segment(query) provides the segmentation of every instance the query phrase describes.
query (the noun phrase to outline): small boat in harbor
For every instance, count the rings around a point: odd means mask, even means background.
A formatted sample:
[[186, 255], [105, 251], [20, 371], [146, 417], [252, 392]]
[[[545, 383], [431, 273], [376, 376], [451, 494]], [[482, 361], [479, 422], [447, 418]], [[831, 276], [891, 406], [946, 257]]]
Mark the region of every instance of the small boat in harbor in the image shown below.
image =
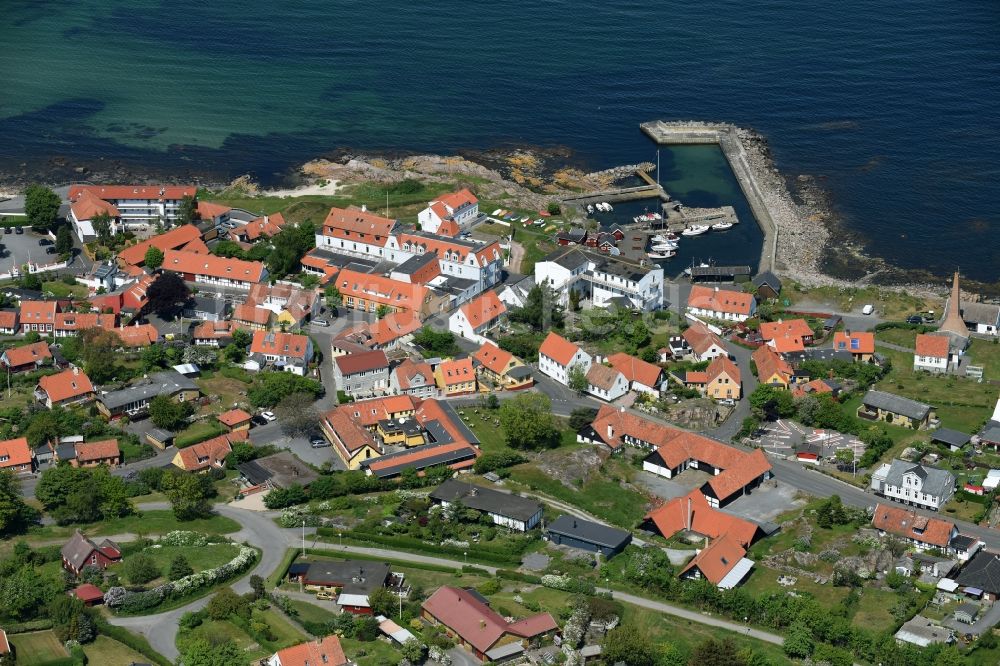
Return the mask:
[[531, 218], [527, 216], [523, 217], [522, 217], [520, 221], [523, 223], [529, 222]]
[[732, 222], [719, 222], [711, 225], [711, 229], [717, 231], [722, 231], [730, 229], [734, 226]]
[[499, 215], [502, 209], [497, 209], [490, 214], [495, 217], [495, 216]]
[[651, 241], [653, 243], [676, 243], [680, 238], [677, 234], [671, 233], [664, 234], [659, 234], [652, 236]]
[[676, 250], [665, 250], [663, 251], [655, 251], [649, 252], [647, 256], [652, 259], [657, 260], [673, 258], [676, 254]]
[[654, 212], [647, 212], [640, 215], [634, 217], [633, 220], [636, 223], [641, 223], [654, 222], [658, 221], [662, 219], [662, 215], [658, 213]]
[[535, 220], [533, 224], [536, 226], [540, 226], [544, 224], [545, 224], [545, 220], [544, 220], [540, 218]]
[[678, 248], [678, 244], [674, 243], [660, 243], [651, 245], [651, 249], [654, 251], [658, 251], [675, 250]]
[[586, 209], [587, 209], [588, 214], [592, 214], [594, 213], [594, 209], [593, 205], [589, 204], [588, 204]]
[[696, 236], [701, 235], [709, 231], [710, 227], [706, 225], [694, 225], [681, 232], [681, 236]]
[[613, 206], [609, 203], [605, 202], [604, 204], [606, 212], [612, 212], [613, 210]]

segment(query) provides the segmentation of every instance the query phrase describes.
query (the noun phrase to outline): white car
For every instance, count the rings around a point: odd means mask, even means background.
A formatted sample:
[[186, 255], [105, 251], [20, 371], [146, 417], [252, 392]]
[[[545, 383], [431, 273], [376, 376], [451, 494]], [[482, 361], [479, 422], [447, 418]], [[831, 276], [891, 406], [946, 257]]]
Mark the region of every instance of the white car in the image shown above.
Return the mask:
[[273, 412], [269, 411], [261, 412], [261, 416], [270, 422], [275, 421], [277, 417]]
[[874, 310], [874, 306], [870, 304], [866, 304], [862, 309], [862, 314], [867, 316], [872, 314]]

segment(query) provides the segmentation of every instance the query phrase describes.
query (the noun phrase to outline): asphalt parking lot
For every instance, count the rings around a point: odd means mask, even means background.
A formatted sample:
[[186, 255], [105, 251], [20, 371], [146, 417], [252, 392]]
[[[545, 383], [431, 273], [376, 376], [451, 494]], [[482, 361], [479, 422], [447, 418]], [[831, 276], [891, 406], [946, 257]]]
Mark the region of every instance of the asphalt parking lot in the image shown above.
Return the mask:
[[48, 237], [31, 232], [29, 227], [24, 227], [24, 233], [19, 235], [12, 230], [9, 234], [0, 234], [0, 242], [4, 247], [3, 255], [0, 259], [0, 273], [7, 273], [14, 265], [22, 265], [31, 261], [42, 263], [47, 263], [55, 259], [55, 255], [46, 255], [45, 248], [38, 244], [39, 239]]
[[727, 513], [755, 521], [773, 521], [780, 515], [805, 504], [805, 499], [796, 499], [797, 492], [795, 488], [776, 479], [771, 479], [749, 493], [733, 501], [721, 510]]
[[793, 455], [795, 451], [806, 444], [817, 445], [822, 448], [824, 458], [831, 459], [839, 449], [852, 448], [857, 459], [864, 453], [865, 446], [857, 437], [832, 430], [816, 429], [806, 427], [789, 420], [779, 420], [772, 423], [766, 424], [759, 439], [761, 447], [770, 453], [786, 456]]
[[305, 462], [318, 466], [322, 466], [327, 463], [331, 463], [334, 469], [341, 470], [345, 469], [343, 463], [330, 446], [319, 448], [313, 448], [306, 437], [289, 437], [282, 432], [279, 419], [263, 425], [253, 427], [250, 431], [250, 441], [255, 445], [270, 445], [289, 450]]

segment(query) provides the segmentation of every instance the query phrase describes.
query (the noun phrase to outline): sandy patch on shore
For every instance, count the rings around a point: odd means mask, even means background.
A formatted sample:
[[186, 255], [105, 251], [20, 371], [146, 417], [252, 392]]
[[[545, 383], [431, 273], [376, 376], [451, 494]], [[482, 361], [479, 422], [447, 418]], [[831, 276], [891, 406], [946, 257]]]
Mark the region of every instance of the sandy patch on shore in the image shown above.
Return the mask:
[[263, 192], [263, 196], [282, 197], [297, 197], [315, 195], [332, 195], [336, 194], [339, 188], [341, 181], [337, 180], [329, 180], [322, 183], [297, 187], [292, 189], [283, 189]]

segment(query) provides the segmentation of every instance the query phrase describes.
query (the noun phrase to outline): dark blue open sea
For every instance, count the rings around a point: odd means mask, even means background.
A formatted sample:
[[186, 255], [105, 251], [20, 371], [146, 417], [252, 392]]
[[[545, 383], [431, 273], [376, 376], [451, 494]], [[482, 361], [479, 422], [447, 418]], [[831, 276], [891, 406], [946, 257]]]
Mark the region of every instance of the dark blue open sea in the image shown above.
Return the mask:
[[[4, 0], [0, 22], [0, 170], [8, 175], [41, 170], [55, 158], [73, 164], [118, 163], [126, 167], [218, 178], [252, 171], [266, 185], [299, 163], [336, 148], [439, 152], [520, 144], [570, 147], [580, 163], [597, 168], [653, 158], [653, 146], [638, 132], [637, 123], [655, 118], [725, 120], [753, 127], [768, 136], [781, 170], [818, 175], [850, 228], [866, 237], [871, 251], [897, 264], [945, 274], [959, 265], [965, 275], [992, 283], [1000, 271], [1000, 56], [1000, 5], [994, 0], [841, 0], [834, 2], [716, 0], [699, 2], [560, 2], [373, 2], [205, 0]], [[682, 175], [696, 193], [701, 173]]]

